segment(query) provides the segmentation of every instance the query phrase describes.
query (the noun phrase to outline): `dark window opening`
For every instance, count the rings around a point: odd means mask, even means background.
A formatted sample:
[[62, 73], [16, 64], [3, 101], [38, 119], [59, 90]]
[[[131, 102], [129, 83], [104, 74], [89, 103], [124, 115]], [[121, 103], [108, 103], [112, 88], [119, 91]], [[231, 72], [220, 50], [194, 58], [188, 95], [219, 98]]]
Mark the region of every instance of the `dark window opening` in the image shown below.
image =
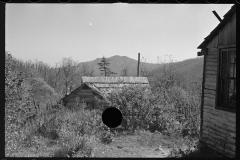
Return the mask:
[[236, 105], [236, 49], [224, 49], [220, 52], [219, 57], [219, 66], [218, 93], [217, 106], [225, 109], [235, 109]]

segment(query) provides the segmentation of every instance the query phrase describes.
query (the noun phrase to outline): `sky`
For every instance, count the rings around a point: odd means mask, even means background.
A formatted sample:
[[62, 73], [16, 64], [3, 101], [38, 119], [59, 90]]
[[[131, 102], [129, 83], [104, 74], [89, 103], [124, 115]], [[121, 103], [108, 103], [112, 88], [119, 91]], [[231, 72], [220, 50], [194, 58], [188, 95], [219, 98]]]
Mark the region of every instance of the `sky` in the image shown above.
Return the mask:
[[174, 61], [180, 61], [191, 58], [197, 57], [198, 47], [210, 33], [220, 22], [211, 11], [215, 10], [222, 19], [223, 17], [233, 4], [136, 4], [42, 4], [14, 4], [6, 3], [5, 50], [10, 52], [15, 57], [22, 60], [42, 61], [52, 66], [61, 61], [61, 59], [70, 57], [77, 62], [82, 62], [91, 61], [104, 56], [109, 57], [116, 55], [125, 56], [138, 60], [138, 53], [150, 63], [157, 63], [157, 56], [163, 59], [164, 55], [171, 56]]

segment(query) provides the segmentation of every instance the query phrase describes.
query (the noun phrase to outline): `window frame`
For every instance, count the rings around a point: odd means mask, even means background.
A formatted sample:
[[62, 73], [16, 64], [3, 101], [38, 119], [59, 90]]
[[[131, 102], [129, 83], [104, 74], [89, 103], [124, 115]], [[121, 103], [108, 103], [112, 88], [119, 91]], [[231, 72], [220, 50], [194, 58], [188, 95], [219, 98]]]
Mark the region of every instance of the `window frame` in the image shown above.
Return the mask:
[[[228, 51], [235, 50], [235, 54], [236, 52], [236, 47], [233, 47], [229, 48], [223, 48], [219, 49], [219, 52], [217, 58], [217, 63], [218, 61], [217, 68], [217, 73], [216, 90], [215, 107], [215, 109], [231, 112], [236, 113], [236, 105], [235, 108], [231, 108], [228, 106], [219, 105], [220, 88], [219, 84], [220, 82], [221, 77], [220, 76], [221, 73], [219, 72], [223, 71], [221, 69], [222, 59], [221, 55], [223, 51]], [[236, 85], [236, 74], [235, 77], [235, 78], [227, 78], [228, 80], [231, 79], [235, 79], [235, 88], [237, 87]], [[236, 70], [235, 74], [238, 72]], [[228, 60], [227, 63], [228, 65]], [[236, 69], [236, 66], [235, 67]]]

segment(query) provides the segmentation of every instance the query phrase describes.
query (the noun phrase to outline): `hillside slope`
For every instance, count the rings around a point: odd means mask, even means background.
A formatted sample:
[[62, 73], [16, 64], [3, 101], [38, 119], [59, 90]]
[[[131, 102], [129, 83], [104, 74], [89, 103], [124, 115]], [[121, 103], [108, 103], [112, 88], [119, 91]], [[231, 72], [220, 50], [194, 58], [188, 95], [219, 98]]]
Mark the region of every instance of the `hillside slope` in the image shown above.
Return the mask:
[[[138, 75], [137, 74], [137, 65], [138, 61], [133, 59], [126, 56], [122, 56], [117, 55], [113, 56], [108, 58], [109, 57], [105, 57], [110, 60], [110, 69], [114, 72], [118, 74], [114, 75], [115, 76], [120, 76], [121, 74], [121, 70], [124, 70], [122, 69], [127, 68], [129, 72], [129, 75], [134, 76]], [[78, 68], [80, 69], [82, 65], [83, 65], [87, 64], [89, 67], [94, 69], [94, 75], [96, 76], [100, 76], [101, 74], [98, 63], [102, 62], [101, 61], [101, 58], [96, 58], [96, 59], [92, 61], [84, 62], [79, 63]], [[160, 65], [148, 63], [141, 63], [141, 65], [145, 65], [147, 68], [151, 70], [159, 66]]]
[[[197, 58], [193, 58], [178, 62], [173, 62], [172, 65], [182, 74], [187, 78], [194, 76], [201, 77], [202, 77], [203, 69], [203, 60], [202, 56]], [[115, 56], [109, 57], [110, 61], [110, 69], [116, 73], [118, 73], [114, 76], [121, 76], [121, 70], [125, 68], [128, 68], [129, 74], [131, 76], [136, 76], [137, 74], [137, 60], [135, 60], [126, 56], [122, 56], [116, 55]], [[79, 63], [78, 67], [78, 71], [80, 69], [82, 65], [86, 65], [86, 63], [89, 67], [94, 69], [94, 76], [100, 76], [101, 72], [99, 70], [99, 65], [96, 63], [100, 63], [101, 59], [102, 58], [96, 58], [96, 59], [92, 61], [84, 62]], [[159, 64], [145, 63], [141, 62], [140, 66], [142, 66], [146, 67], [149, 71], [156, 70], [157, 70], [163, 66]]]

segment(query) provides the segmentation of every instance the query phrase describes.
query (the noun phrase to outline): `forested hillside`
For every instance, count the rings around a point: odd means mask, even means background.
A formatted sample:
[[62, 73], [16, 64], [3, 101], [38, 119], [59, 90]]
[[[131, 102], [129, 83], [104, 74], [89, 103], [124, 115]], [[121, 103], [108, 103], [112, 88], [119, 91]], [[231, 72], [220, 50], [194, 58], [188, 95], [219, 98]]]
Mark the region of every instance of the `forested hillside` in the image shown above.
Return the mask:
[[[111, 70], [117, 73], [117, 74], [112, 76], [119, 76], [123, 75], [122, 70], [126, 69], [127, 71], [127, 76], [136, 76], [137, 74], [137, 60], [124, 56], [123, 56], [116, 55], [108, 58], [109, 60]], [[172, 62], [172, 65], [176, 68], [183, 74], [187, 76], [197, 75], [202, 75], [203, 65], [203, 58], [201, 57], [197, 57], [199, 58], [194, 58], [178, 62]], [[84, 66], [86, 66], [94, 71], [93, 74], [95, 76], [99, 76], [101, 75], [98, 64], [101, 60], [101, 58], [94, 59], [96, 60], [86, 62], [82, 62], [78, 64], [78, 70], [82, 70], [80, 69]], [[144, 58], [141, 58], [140, 69], [140, 74], [142, 70], [144, 72], [149, 72], [153, 70], [157, 70], [163, 66], [161, 63], [157, 64], [158, 63], [147, 63]], [[164, 62], [167, 63], [169, 62]]]
[[[136, 76], [137, 74], [137, 60], [124, 56], [114, 55], [116, 56], [114, 56], [107, 58], [109, 61], [111, 70], [118, 74], [112, 76], [121, 76], [123, 75], [122, 71], [125, 70], [126, 70], [126, 75], [129, 76]], [[98, 58], [92, 61], [84, 62], [79, 63], [78, 68], [79, 66], [79, 70], [83, 65], [88, 66], [94, 70], [94, 76], [100, 76], [101, 74], [98, 63], [100, 62], [102, 58]], [[151, 70], [154, 68], [158, 67], [158, 65], [156, 64], [147, 63], [142, 59], [143, 63], [142, 61], [141, 64], [140, 69], [144, 67], [145, 67], [149, 70]]]

